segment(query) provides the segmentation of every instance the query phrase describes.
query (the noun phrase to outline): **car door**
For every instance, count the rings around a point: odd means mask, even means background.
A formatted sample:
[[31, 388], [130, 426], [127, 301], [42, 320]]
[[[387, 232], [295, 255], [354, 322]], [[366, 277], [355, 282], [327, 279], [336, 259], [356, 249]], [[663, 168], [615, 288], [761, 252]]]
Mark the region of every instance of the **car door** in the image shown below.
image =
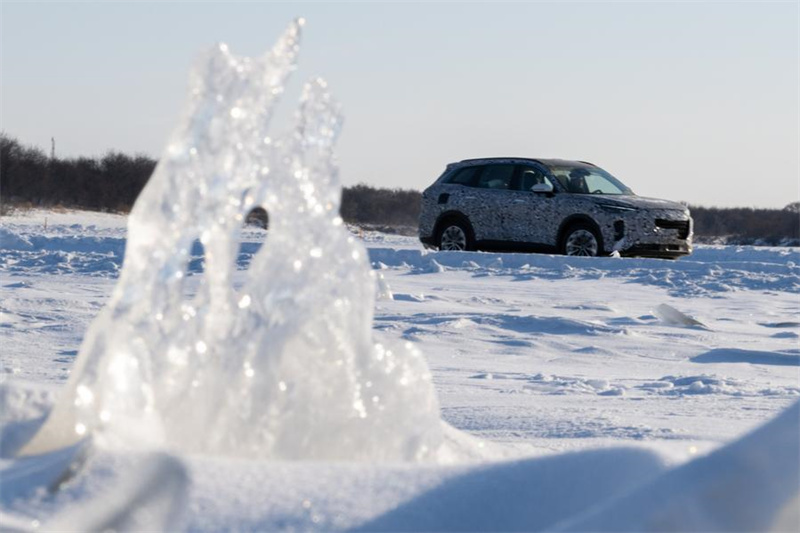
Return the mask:
[[477, 240], [493, 241], [498, 242], [506, 240], [507, 230], [508, 205], [512, 194], [512, 185], [516, 169], [514, 164], [497, 163], [485, 165], [475, 184], [473, 204], [468, 215], [475, 231]]
[[496, 172], [484, 170], [493, 165], [475, 165], [459, 170], [446, 180], [438, 199], [441, 212], [455, 212], [466, 216], [473, 228], [476, 240], [481, 241], [497, 239], [500, 220], [497, 210], [497, 199], [491, 188], [497, 185], [498, 176]]
[[552, 234], [559, 221], [555, 220], [556, 214], [555, 197], [553, 193], [539, 193], [531, 190], [535, 184], [548, 183], [552, 188], [554, 185], [544, 169], [536, 165], [530, 164], [517, 165], [516, 173], [512, 188], [509, 192], [507, 211], [507, 228], [506, 241], [536, 244], [552, 244]]

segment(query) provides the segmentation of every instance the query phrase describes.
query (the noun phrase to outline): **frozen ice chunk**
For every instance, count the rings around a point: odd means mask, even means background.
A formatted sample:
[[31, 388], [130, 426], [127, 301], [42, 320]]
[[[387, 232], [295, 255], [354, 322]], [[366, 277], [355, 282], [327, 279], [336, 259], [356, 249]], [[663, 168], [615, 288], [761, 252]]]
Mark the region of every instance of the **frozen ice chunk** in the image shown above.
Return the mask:
[[[260, 59], [236, 56], [223, 44], [206, 53], [192, 77], [188, 108], [130, 216], [125, 262], [111, 300], [89, 328], [67, 387], [45, 425], [22, 452], [33, 453], [64, 446], [91, 432], [100, 444], [117, 448], [169, 447], [176, 450], [291, 459], [418, 460], [434, 457], [442, 440], [438, 404], [426, 362], [416, 347], [407, 343], [397, 347], [374, 345], [371, 334], [376, 285], [364, 246], [349, 234], [339, 216], [340, 184], [332, 150], [343, 119], [325, 81], [318, 78], [305, 85], [294, 130], [284, 137], [275, 137], [267, 130], [276, 100], [296, 62], [301, 23], [292, 24], [270, 52]], [[232, 286], [242, 221], [248, 212], [259, 205], [269, 213], [269, 238], [252, 262], [239, 291]], [[194, 297], [186, 298], [185, 276], [194, 240], [201, 241], [205, 254], [205, 270]]]
[[383, 274], [379, 270], [376, 274], [377, 291], [377, 300], [394, 300], [394, 296], [392, 291], [390, 287]]
[[661, 320], [664, 324], [677, 326], [694, 327], [702, 329], [709, 329], [705, 324], [687, 315], [673, 307], [667, 304], [661, 304], [655, 308], [654, 312]]

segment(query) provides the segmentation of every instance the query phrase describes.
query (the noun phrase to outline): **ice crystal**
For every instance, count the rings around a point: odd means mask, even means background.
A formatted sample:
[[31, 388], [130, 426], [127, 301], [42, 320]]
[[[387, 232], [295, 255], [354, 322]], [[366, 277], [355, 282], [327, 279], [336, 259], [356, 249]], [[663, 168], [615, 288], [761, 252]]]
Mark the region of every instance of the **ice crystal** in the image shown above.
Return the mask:
[[[442, 441], [437, 402], [425, 360], [411, 343], [389, 348], [374, 344], [371, 331], [376, 282], [363, 245], [349, 234], [339, 217], [340, 188], [333, 149], [343, 119], [323, 79], [313, 79], [303, 90], [295, 129], [278, 138], [268, 131], [272, 112], [296, 61], [302, 20], [291, 24], [272, 50], [260, 59], [236, 56], [224, 44], [211, 49], [200, 61], [191, 78], [189, 106], [130, 216], [125, 262], [112, 298], [88, 330], [68, 386], [46, 424], [24, 451], [32, 453], [65, 445], [89, 433], [107, 447], [166, 447], [180, 451], [298, 459], [421, 460], [434, 456]], [[270, 235], [236, 289], [233, 284], [240, 231], [245, 214], [259, 205], [269, 212]], [[197, 240], [203, 245], [206, 263], [202, 280], [185, 276], [192, 246]]]

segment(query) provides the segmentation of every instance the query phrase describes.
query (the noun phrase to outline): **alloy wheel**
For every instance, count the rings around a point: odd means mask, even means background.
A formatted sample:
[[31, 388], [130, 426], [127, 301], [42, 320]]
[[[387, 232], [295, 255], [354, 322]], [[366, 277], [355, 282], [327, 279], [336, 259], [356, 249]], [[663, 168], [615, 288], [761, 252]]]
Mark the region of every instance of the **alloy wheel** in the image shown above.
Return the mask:
[[440, 250], [457, 251], [461, 251], [466, 250], [467, 244], [467, 237], [464, 231], [461, 227], [454, 225], [446, 228], [442, 233], [440, 241]]
[[566, 240], [565, 249], [567, 255], [574, 256], [597, 256], [598, 250], [598, 243], [596, 238], [591, 231], [584, 229], [577, 229], [570, 234]]

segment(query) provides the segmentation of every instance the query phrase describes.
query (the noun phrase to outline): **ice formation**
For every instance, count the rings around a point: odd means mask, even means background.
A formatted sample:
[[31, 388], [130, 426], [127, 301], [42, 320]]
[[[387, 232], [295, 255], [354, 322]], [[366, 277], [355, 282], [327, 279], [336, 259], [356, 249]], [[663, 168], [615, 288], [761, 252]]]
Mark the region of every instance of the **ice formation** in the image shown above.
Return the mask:
[[[94, 321], [85, 338], [68, 385], [44, 426], [22, 452], [30, 454], [60, 447], [92, 434], [97, 442], [115, 448], [167, 447], [175, 450], [290, 459], [421, 460], [435, 456], [442, 440], [438, 404], [425, 360], [414, 346], [386, 347], [373, 343], [371, 332], [376, 283], [364, 247], [347, 232], [338, 213], [340, 190], [332, 148], [342, 123], [338, 107], [320, 78], [305, 85], [295, 130], [279, 139], [271, 137], [268, 127], [273, 109], [296, 60], [302, 20], [289, 26], [270, 53], [260, 58], [237, 57], [221, 44], [202, 58], [191, 79], [189, 106], [149, 183], [130, 214], [125, 263], [110, 302]], [[232, 285], [240, 229], [244, 216], [257, 205], [267, 209], [270, 219], [269, 237], [237, 288]], [[205, 271], [191, 298], [186, 273], [191, 247], [198, 239], [205, 251]]]
[[654, 313], [660, 318], [662, 322], [668, 325], [690, 327], [695, 327], [708, 330], [708, 328], [705, 324], [689, 316], [675, 308], [667, 304], [661, 304], [654, 309]]

